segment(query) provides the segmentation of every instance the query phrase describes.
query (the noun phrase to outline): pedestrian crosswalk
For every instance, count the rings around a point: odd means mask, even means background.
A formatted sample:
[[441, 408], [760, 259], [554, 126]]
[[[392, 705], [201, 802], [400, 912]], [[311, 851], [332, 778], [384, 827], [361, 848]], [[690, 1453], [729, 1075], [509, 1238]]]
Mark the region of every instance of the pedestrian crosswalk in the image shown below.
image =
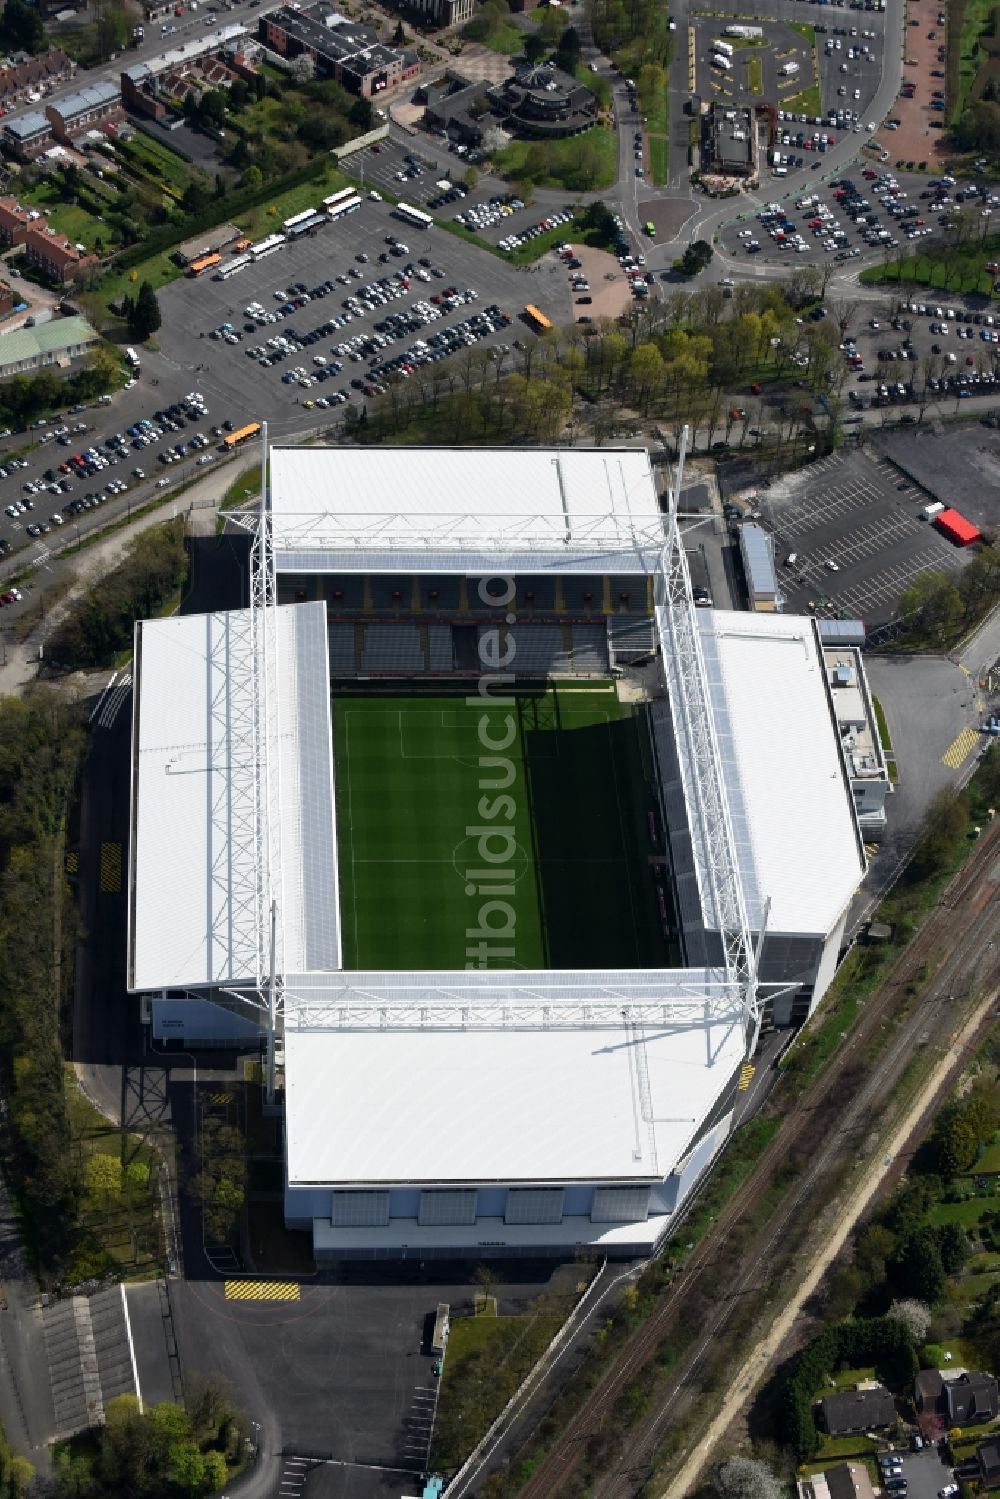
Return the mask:
[[298, 1282], [242, 1279], [238, 1280], [225, 1280], [224, 1286], [226, 1300], [253, 1301], [279, 1301], [288, 1302], [300, 1300], [300, 1287]]
[[958, 735], [942, 756], [942, 762], [951, 769], [958, 769], [977, 746], [980, 740], [979, 734], [971, 728], [965, 728]]
[[120, 893], [122, 886], [122, 845], [118, 842], [102, 842], [100, 850], [100, 870], [99, 885], [101, 893]]

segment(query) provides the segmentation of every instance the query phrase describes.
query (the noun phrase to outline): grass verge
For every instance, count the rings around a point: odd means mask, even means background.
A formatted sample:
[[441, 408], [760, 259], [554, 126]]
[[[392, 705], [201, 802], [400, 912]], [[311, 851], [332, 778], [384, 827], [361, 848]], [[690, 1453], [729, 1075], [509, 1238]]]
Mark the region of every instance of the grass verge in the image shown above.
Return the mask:
[[884, 710], [882, 705], [878, 698], [873, 695], [872, 700], [878, 731], [884, 752], [888, 756], [893, 754], [892, 743]]
[[651, 179], [655, 185], [667, 185], [669, 178], [669, 144], [665, 136], [651, 136], [648, 141], [650, 169]]
[[748, 60], [747, 72], [748, 82], [748, 89], [752, 96], [759, 97], [763, 91], [763, 68], [762, 59], [758, 56], [751, 56]]
[[452, 1320], [430, 1457], [432, 1468], [452, 1472], [479, 1441], [547, 1347], [571, 1310], [572, 1299], [568, 1297], [542, 1296], [524, 1317], [462, 1317]]

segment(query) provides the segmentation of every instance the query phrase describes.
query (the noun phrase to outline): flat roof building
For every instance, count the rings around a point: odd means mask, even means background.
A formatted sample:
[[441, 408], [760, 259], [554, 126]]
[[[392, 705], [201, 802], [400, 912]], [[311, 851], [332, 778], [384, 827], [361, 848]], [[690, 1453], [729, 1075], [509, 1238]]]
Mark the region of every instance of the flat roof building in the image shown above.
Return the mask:
[[712, 103], [702, 118], [702, 168], [709, 175], [743, 178], [757, 177], [759, 168], [759, 152], [756, 121], [753, 110]]
[[120, 86], [108, 80], [100, 80], [47, 106], [45, 113], [51, 124], [54, 135], [65, 143], [76, 136], [99, 125], [113, 124], [124, 119]]
[[775, 565], [773, 536], [763, 528], [751, 522], [746, 522], [740, 528], [739, 535], [741, 556], [751, 609], [760, 612], [774, 612], [781, 609], [784, 602], [779, 590]]

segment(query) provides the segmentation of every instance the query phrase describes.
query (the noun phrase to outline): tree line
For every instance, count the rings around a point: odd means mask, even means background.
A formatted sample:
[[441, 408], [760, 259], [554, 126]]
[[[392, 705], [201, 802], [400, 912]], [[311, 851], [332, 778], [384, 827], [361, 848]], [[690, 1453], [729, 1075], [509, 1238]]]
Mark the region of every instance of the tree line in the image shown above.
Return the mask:
[[[462, 430], [467, 441], [552, 441], [572, 416], [575, 430], [588, 430], [596, 443], [604, 442], [629, 419], [653, 418], [676, 444], [687, 425], [696, 444], [757, 442], [765, 425], [780, 439], [837, 432], [846, 366], [838, 350], [839, 332], [833, 316], [820, 321], [795, 321], [798, 298], [812, 296], [807, 282], [784, 291], [773, 285], [740, 287], [730, 301], [716, 285], [676, 293], [668, 300], [638, 304], [620, 319], [568, 327], [526, 340], [521, 348], [499, 356], [494, 348], [474, 347], [451, 359], [416, 369], [409, 381], [390, 377], [376, 413], [355, 413], [350, 428], [357, 440], [375, 441], [408, 433], [413, 440], [429, 440]], [[761, 397], [750, 394], [734, 405], [731, 388], [778, 380], [795, 372], [798, 385], [765, 408]], [[849, 319], [855, 308], [847, 304], [836, 310]], [[815, 407], [818, 392], [824, 395], [826, 410]]]
[[72, 605], [50, 636], [47, 649], [51, 663], [69, 669], [108, 666], [122, 650], [131, 648], [135, 621], [155, 616], [182, 586], [187, 576], [188, 560], [184, 537], [184, 517], [148, 528], [130, 543], [123, 561]]
[[47, 687], [35, 687], [24, 696], [0, 698], [0, 908], [4, 939], [0, 944], [0, 1076], [4, 1101], [2, 1137], [5, 1173], [21, 1208], [21, 1219], [30, 1251], [41, 1266], [55, 1271], [73, 1245], [79, 1189], [70, 1138], [61, 1043], [61, 1022], [72, 996], [77, 926], [75, 907], [65, 876], [62, 855], [66, 830], [74, 806], [85, 741], [85, 727], [80, 709]]
[[186, 1410], [168, 1400], [143, 1410], [135, 1396], [121, 1395], [106, 1402], [104, 1425], [87, 1434], [84, 1439], [56, 1446], [53, 1464], [54, 1499], [103, 1499], [107, 1496], [127, 1496], [131, 1499], [172, 1499], [217, 1493], [245, 1461], [247, 1433], [243, 1419], [219, 1387], [205, 1382], [190, 1389]]
[[120, 378], [121, 365], [107, 345], [96, 345], [74, 374], [64, 377], [48, 367], [33, 374], [16, 374], [0, 385], [0, 423], [15, 430], [21, 430], [53, 410], [79, 404], [87, 404], [114, 388]]
[[955, 641], [1000, 600], [1000, 549], [986, 544], [959, 573], [932, 570], [919, 574], [900, 596], [897, 612], [907, 625], [905, 639], [910, 643], [931, 645], [940, 648]]

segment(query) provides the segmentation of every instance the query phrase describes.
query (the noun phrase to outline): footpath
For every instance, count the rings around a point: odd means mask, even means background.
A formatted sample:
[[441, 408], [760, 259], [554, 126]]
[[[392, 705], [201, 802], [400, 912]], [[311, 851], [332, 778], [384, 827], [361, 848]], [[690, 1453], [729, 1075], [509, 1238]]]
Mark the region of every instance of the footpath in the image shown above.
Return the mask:
[[205, 476], [174, 500], [169, 496], [152, 511], [117, 529], [73, 555], [64, 557], [54, 556], [39, 569], [33, 587], [43, 589], [70, 575], [72, 584], [26, 639], [19, 643], [8, 637], [0, 670], [0, 695], [18, 694], [37, 677], [46, 639], [68, 610], [98, 578], [105, 576], [120, 561], [128, 543], [148, 528], [180, 514], [190, 512], [189, 529], [195, 534], [214, 534], [218, 507], [236, 472], [226, 465]]

